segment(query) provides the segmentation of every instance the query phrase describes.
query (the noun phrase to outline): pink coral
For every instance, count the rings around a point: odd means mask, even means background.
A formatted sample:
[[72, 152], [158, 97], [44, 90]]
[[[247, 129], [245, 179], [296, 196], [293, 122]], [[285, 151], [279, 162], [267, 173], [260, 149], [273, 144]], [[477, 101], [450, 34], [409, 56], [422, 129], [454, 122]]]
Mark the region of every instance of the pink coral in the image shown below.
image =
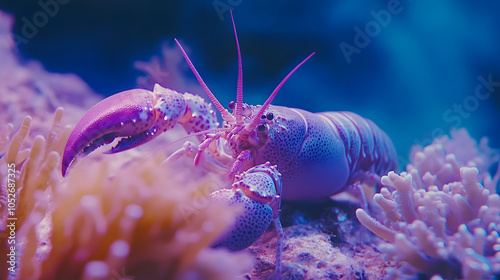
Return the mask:
[[452, 131], [452, 138], [444, 137], [435, 139], [433, 143], [422, 150], [415, 147], [411, 162], [407, 167], [407, 171], [399, 174], [392, 172], [381, 178], [382, 184], [386, 186], [379, 194], [374, 195], [374, 201], [383, 210], [384, 218], [382, 224], [370, 216], [362, 209], [358, 209], [356, 214], [360, 222], [377, 235], [390, 242], [378, 247], [390, 259], [402, 264], [402, 270], [394, 272], [393, 276], [420, 273], [431, 275], [437, 274], [447, 278], [454, 277], [462, 277], [468, 279], [479, 279], [483, 277], [490, 277], [500, 271], [500, 197], [495, 192], [500, 176], [500, 167], [493, 177], [488, 173], [488, 169], [494, 161], [498, 160], [497, 154], [487, 146], [487, 141], [483, 139], [478, 147], [464, 129]]

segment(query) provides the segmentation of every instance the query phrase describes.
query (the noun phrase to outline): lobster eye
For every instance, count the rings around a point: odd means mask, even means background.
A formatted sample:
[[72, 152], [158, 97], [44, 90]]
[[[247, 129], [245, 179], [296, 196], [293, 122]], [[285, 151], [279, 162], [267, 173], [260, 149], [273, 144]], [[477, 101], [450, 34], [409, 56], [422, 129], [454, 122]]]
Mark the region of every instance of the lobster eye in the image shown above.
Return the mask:
[[267, 116], [267, 120], [272, 120], [274, 116], [273, 113], [268, 113]]
[[235, 108], [235, 103], [236, 102], [232, 101], [228, 104], [228, 108], [233, 111]]
[[266, 115], [262, 115], [261, 118], [262, 119], [266, 119]]
[[260, 124], [258, 127], [258, 130], [262, 132], [265, 131], [266, 128], [264, 124]]

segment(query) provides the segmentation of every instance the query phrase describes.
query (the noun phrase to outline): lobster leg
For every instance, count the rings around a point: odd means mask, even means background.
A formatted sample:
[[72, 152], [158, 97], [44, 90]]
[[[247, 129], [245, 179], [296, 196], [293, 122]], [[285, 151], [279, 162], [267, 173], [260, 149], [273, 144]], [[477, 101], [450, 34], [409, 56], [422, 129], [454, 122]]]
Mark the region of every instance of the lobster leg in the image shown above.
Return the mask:
[[214, 247], [224, 247], [234, 251], [244, 249], [256, 241], [264, 232], [273, 221], [277, 234], [276, 259], [276, 268], [274, 274], [278, 279], [281, 274], [282, 242], [284, 235], [283, 230], [279, 218], [282, 186], [281, 181], [281, 176], [276, 166], [272, 166], [268, 161], [267, 163], [253, 167], [239, 175], [237, 175], [231, 189], [224, 189], [216, 191], [211, 194], [212, 199], [219, 202], [231, 205], [238, 204], [244, 206], [244, 210], [236, 219], [235, 224], [216, 241]]
[[161, 163], [161, 165], [166, 166], [168, 166], [182, 157], [190, 157], [194, 158], [199, 151], [198, 147], [199, 146], [190, 141], [186, 141], [181, 148], [177, 150], [173, 153], [165, 160]]
[[[106, 153], [116, 153], [133, 148], [148, 142], [169, 129], [180, 123], [188, 133], [217, 128], [218, 124], [215, 113], [211, 109], [211, 105], [205, 102], [201, 97], [186, 93], [182, 94], [156, 84], [153, 91], [141, 89], [127, 90], [104, 99], [89, 110], [76, 125], [66, 145], [63, 157], [62, 172], [64, 176], [69, 166], [80, 153], [87, 154], [93, 151], [102, 145], [111, 143], [115, 138], [122, 137], [116, 146]], [[198, 135], [200, 140], [204, 140], [205, 135]]]
[[368, 213], [368, 201], [364, 190], [362, 184], [358, 183], [354, 183], [347, 188], [346, 191], [347, 192], [353, 195], [359, 199], [360, 207]]
[[231, 178], [241, 171], [243, 168], [244, 163], [250, 160], [251, 160], [251, 153], [249, 150], [245, 150], [241, 152], [234, 161], [234, 162], [231, 168], [229, 176]]
[[[201, 154], [199, 161], [199, 165], [209, 171], [217, 174], [224, 175], [227, 173], [227, 167], [223, 165], [215, 158], [211, 156], [207, 157], [202, 153], [200, 151], [199, 145], [189, 141], [186, 141], [182, 147], [173, 153], [165, 160], [160, 164], [164, 166], [169, 166], [180, 158], [182, 157], [186, 157], [194, 159], [197, 156]], [[227, 156], [226, 154], [227, 160], [232, 160]]]

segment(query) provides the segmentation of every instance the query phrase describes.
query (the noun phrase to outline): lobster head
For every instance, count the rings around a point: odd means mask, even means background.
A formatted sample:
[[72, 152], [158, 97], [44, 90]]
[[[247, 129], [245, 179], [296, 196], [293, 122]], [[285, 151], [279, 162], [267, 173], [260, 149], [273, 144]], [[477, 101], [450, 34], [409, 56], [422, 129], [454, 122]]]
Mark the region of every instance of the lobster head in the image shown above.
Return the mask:
[[243, 103], [243, 85], [242, 62], [241, 53], [236, 29], [233, 16], [231, 11], [231, 15], [237, 48], [238, 58], [238, 72], [236, 102], [232, 101], [228, 107], [232, 112], [231, 114], [220, 102], [211, 91], [203, 80], [191, 61], [187, 54], [176, 38], [175, 41], [190, 68], [201, 86], [213, 104], [220, 113], [224, 121], [223, 128], [226, 134], [229, 146], [235, 156], [245, 150], [255, 151], [265, 145], [270, 133], [276, 133], [285, 128], [275, 121], [279, 119], [280, 111], [276, 106], [271, 106], [272, 101], [278, 92], [291, 75], [315, 53], [313, 52], [296, 66], [278, 85], [273, 91], [264, 104], [255, 106]]

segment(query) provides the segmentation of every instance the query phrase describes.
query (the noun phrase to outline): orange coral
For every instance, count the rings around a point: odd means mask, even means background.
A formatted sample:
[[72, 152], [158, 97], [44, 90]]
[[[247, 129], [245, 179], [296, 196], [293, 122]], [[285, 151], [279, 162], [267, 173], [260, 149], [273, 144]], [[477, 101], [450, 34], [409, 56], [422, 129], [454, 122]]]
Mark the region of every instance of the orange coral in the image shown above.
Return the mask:
[[[104, 158], [97, 161], [91, 157], [81, 160], [74, 165], [65, 179], [60, 176], [60, 157], [70, 129], [61, 127], [62, 109], [57, 109], [54, 122], [46, 141], [41, 135], [36, 137], [30, 151], [19, 151], [23, 140], [28, 133], [31, 118], [26, 117], [20, 130], [4, 148], [6, 155], [0, 159], [1, 170], [9, 162], [15, 162], [19, 170], [16, 179], [18, 183], [17, 192], [19, 198], [16, 211], [18, 218], [16, 237], [19, 266], [16, 274], [10, 275], [10, 279], [104, 279], [125, 277], [124, 273], [140, 279], [183, 279], [190, 277], [217, 279], [233, 279], [250, 268], [253, 262], [251, 257], [244, 252], [232, 253], [223, 249], [211, 249], [210, 246], [217, 236], [230, 225], [239, 209], [212, 203], [205, 196], [215, 188], [213, 179], [205, 175], [192, 176], [192, 170], [172, 171], [160, 165], [162, 157], [147, 157], [122, 164], [120, 169], [113, 175], [108, 174], [108, 168], [118, 157]], [[11, 126], [1, 129], [0, 139], [7, 139]], [[5, 220], [6, 204], [1, 201], [2, 225]], [[2, 273], [7, 272], [2, 261]], [[6, 247], [2, 245], [2, 257]], [[192, 211], [188, 209], [197, 209], [202, 211]]]

